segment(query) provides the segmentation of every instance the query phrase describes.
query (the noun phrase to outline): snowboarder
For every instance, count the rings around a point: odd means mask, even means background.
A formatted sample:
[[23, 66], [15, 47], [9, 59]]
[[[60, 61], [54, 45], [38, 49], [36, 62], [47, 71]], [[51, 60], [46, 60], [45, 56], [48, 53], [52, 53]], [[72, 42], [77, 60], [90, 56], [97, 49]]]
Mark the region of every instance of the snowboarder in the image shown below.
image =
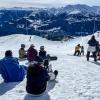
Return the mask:
[[40, 46], [39, 56], [44, 60], [45, 58], [46, 60], [46, 51], [44, 50], [44, 46]]
[[84, 55], [84, 46], [81, 46], [81, 55]]
[[56, 70], [53, 71], [52, 69], [52, 65], [48, 63], [50, 62], [48, 60], [44, 60], [44, 66], [46, 70], [47, 70], [50, 77], [50, 80], [55, 80], [58, 74], [58, 71]]
[[98, 44], [98, 41], [96, 40], [94, 34], [88, 42], [89, 48], [88, 46], [87, 54], [86, 58], [87, 56], [87, 61], [89, 61], [90, 53], [94, 54], [93, 55], [94, 61], [96, 62], [97, 61], [96, 52], [96, 48]]
[[37, 96], [45, 92], [47, 85], [47, 81], [49, 80], [49, 76], [47, 71], [43, 66], [43, 60], [42, 59], [38, 57], [40, 59], [36, 61], [35, 60], [34, 64], [30, 64], [28, 68], [27, 75], [27, 82], [26, 89], [27, 93], [34, 95], [38, 95]]
[[5, 52], [5, 57], [1, 60], [0, 61], [0, 73], [2, 76], [4, 80], [4, 82], [15, 82], [22, 81], [24, 79], [27, 69], [27, 67], [23, 65], [19, 65], [18, 59], [12, 56], [12, 52], [13, 51], [9, 50]]
[[75, 51], [74, 55], [77, 56], [81, 55], [80, 48], [81, 50], [81, 47], [79, 43], [76, 47], [75, 45]]
[[21, 48], [19, 50], [19, 58], [22, 59], [26, 58], [27, 56], [25, 49], [25, 44], [21, 44]]
[[36, 49], [33, 48], [36, 47], [32, 44], [31, 43], [30, 47], [27, 52], [27, 58], [29, 62], [35, 61], [34, 60], [38, 53]]

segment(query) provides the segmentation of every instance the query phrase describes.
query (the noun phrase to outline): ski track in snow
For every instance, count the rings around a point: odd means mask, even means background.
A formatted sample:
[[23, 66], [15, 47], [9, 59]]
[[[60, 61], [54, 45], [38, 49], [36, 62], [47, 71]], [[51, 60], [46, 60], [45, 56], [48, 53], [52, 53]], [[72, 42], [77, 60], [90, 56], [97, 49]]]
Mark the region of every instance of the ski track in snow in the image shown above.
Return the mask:
[[[46, 40], [36, 36], [32, 36], [32, 42], [28, 42], [30, 36], [22, 35], [9, 35], [11, 36], [0, 37], [0, 53], [1, 57], [0, 57], [1, 59], [4, 55], [5, 50], [9, 49], [13, 50], [14, 53], [13, 54], [18, 57], [18, 49], [20, 48], [20, 44], [23, 43], [27, 44], [26, 45], [26, 49], [28, 49], [29, 45], [32, 43], [33, 43], [35, 44], [37, 51], [41, 45], [44, 45], [47, 52], [52, 55], [57, 55], [58, 59], [57, 61], [52, 61], [51, 63], [53, 67], [53, 69], [57, 69], [59, 72], [59, 74], [56, 80], [57, 81], [51, 82], [53, 81], [48, 82], [47, 92], [43, 95], [39, 97], [34, 97], [27, 94], [25, 89], [26, 83], [26, 77], [23, 82], [17, 83], [3, 83], [3, 81], [1, 77], [0, 78], [0, 100], [100, 100], [100, 62], [95, 63], [93, 62], [93, 58], [91, 58], [89, 62], [86, 61], [86, 57], [84, 56], [76, 57], [78, 56], [73, 56], [74, 48], [74, 46], [81, 42], [82, 40], [82, 38], [77, 38], [73, 40], [68, 41], [63, 43], [59, 42], [54, 42]], [[86, 36], [88, 37], [83, 37], [84, 43], [82, 43], [85, 47], [87, 50], [87, 42], [90, 38], [90, 36]], [[24, 64], [24, 65], [28, 62], [26, 61], [20, 61], [20, 64]], [[96, 39], [99, 40], [100, 37]], [[86, 54], [86, 49], [85, 52]]]

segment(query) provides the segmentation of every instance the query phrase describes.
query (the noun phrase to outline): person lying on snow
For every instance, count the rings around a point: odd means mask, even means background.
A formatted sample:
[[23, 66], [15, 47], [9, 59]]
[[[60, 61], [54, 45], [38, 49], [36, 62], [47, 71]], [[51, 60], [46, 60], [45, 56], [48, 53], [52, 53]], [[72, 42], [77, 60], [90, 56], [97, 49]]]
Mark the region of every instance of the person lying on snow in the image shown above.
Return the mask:
[[47, 85], [47, 81], [49, 80], [49, 76], [47, 71], [44, 67], [43, 64], [43, 60], [38, 56], [37, 56], [34, 63], [31, 63], [28, 68], [27, 75], [27, 80], [26, 89], [27, 93], [34, 95], [39, 95], [45, 92]]
[[5, 57], [4, 58], [0, 60], [0, 73], [2, 77], [4, 80], [4, 82], [18, 82], [23, 80], [27, 71], [27, 67], [23, 65], [19, 65], [18, 59], [12, 56], [12, 52], [13, 51], [9, 50], [5, 52]]
[[25, 45], [23, 44], [21, 44], [21, 48], [19, 50], [19, 58], [22, 59], [26, 58], [27, 56], [25, 49]]

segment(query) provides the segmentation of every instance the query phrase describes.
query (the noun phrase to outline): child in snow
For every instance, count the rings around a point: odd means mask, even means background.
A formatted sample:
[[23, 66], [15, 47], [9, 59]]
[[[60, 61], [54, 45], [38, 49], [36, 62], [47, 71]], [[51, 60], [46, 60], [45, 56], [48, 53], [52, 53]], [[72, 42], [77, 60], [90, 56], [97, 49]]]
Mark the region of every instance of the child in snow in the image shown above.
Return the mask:
[[81, 46], [81, 55], [84, 55], [84, 46]]

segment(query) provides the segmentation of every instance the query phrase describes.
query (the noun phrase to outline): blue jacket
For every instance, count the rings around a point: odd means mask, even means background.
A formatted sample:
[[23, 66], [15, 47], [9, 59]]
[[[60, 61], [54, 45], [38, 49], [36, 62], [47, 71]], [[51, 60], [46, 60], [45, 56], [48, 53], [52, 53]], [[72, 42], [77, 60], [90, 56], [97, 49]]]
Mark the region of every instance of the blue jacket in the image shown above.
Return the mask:
[[1, 60], [0, 61], [0, 73], [2, 76], [5, 82], [15, 82], [22, 81], [23, 80], [25, 75], [25, 71], [24, 66], [20, 66], [17, 58], [11, 57], [6, 57]]

